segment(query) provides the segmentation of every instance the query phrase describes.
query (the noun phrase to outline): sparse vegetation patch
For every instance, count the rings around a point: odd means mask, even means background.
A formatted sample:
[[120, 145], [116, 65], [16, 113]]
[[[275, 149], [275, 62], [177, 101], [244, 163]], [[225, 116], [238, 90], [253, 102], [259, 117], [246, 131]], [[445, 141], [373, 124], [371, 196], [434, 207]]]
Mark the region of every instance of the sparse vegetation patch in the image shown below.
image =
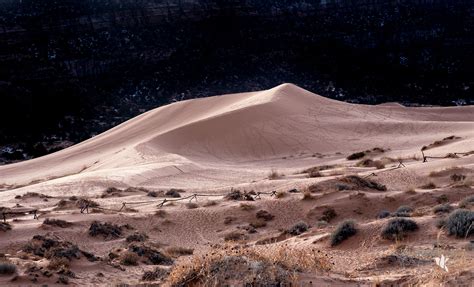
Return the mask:
[[343, 241], [357, 233], [355, 222], [351, 220], [346, 220], [339, 224], [333, 232], [332, 232], [330, 240], [331, 242], [331, 246], [334, 246], [339, 244]]
[[395, 218], [393, 219], [392, 219], [386, 224], [382, 230], [382, 237], [386, 239], [393, 240], [399, 240], [403, 239], [405, 235], [409, 232], [412, 232], [418, 230], [418, 226], [416, 222], [410, 219], [402, 218]]

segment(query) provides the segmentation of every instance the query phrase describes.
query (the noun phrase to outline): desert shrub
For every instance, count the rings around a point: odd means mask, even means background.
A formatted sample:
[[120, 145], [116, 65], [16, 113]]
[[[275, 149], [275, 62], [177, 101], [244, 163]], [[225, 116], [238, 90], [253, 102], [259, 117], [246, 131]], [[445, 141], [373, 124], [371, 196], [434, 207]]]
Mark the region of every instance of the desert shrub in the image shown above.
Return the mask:
[[297, 223], [287, 230], [287, 234], [288, 233], [292, 235], [299, 235], [305, 232], [309, 229], [309, 225], [307, 223], [303, 222], [299, 222]]
[[301, 192], [297, 189], [294, 188], [287, 191], [290, 193], [297, 193]]
[[365, 189], [369, 189], [381, 191], [385, 191], [387, 190], [386, 186], [372, 180], [370, 180], [366, 178], [362, 178], [358, 176], [352, 175], [340, 179], [340, 183], [344, 184], [347, 186], [342, 189], [337, 189], [340, 190], [344, 190]]
[[120, 260], [121, 264], [130, 266], [134, 266], [138, 265], [138, 262], [140, 258], [136, 253], [128, 251], [127, 251], [123, 253]]
[[189, 202], [185, 204], [186, 208], [191, 209], [195, 209], [199, 207], [200, 206], [196, 203], [192, 202]]
[[457, 237], [467, 237], [474, 234], [474, 212], [469, 210], [460, 209], [451, 213], [447, 218], [444, 227], [448, 232], [449, 235], [454, 235]]
[[268, 221], [272, 220], [274, 217], [274, 215], [270, 214], [268, 211], [264, 210], [260, 210], [256, 213], [256, 217], [259, 219], [264, 219], [262, 220]]
[[470, 195], [472, 196], [469, 196], [460, 201], [459, 206], [461, 208], [468, 208], [472, 206], [473, 204], [474, 206], [474, 195]]
[[334, 208], [330, 207], [326, 207], [322, 214], [322, 216], [318, 219], [324, 221], [329, 222], [336, 217], [337, 217], [337, 214]]
[[444, 227], [446, 223], [446, 218], [442, 218], [440, 219], [435, 222], [435, 226], [440, 229]]
[[159, 193], [155, 191], [149, 191], [147, 194], [147, 196], [152, 197], [158, 197], [159, 195]]
[[321, 177], [323, 176], [321, 172], [320, 171], [312, 170], [314, 171], [310, 171], [308, 174], [309, 179], [310, 178], [314, 178]]
[[7, 231], [12, 229], [10, 224], [7, 222], [0, 222], [0, 231], [6, 232]]
[[442, 194], [436, 197], [436, 199], [437, 203], [441, 204], [442, 203], [448, 202], [449, 200], [450, 199], [446, 196], [448, 195]]
[[354, 153], [350, 155], [345, 159], [349, 160], [355, 160], [363, 158], [366, 154], [365, 152], [357, 152], [355, 153]]
[[414, 188], [410, 188], [406, 190], [405, 193], [408, 194], [416, 194], [416, 190]]
[[466, 176], [462, 174], [452, 174], [450, 177], [451, 180], [455, 182], [457, 182], [462, 181], [466, 179]]
[[142, 233], [135, 233], [128, 236], [127, 235], [126, 241], [130, 243], [131, 242], [143, 242], [147, 240], [148, 238], [148, 236], [146, 234]]
[[206, 201], [203, 205], [205, 207], [216, 206], [218, 204], [217, 201], [211, 200]]
[[47, 266], [48, 269], [53, 270], [58, 270], [62, 268], [69, 268], [70, 264], [70, 261], [66, 258], [62, 257], [53, 257], [55, 258], [51, 258]]
[[377, 218], [381, 219], [389, 217], [392, 214], [388, 211], [386, 210], [382, 210], [378, 213]]
[[250, 226], [254, 228], [261, 228], [267, 226], [267, 225], [266, 221], [262, 220], [254, 220], [249, 223], [249, 227]]
[[145, 271], [143, 275], [142, 276], [142, 280], [145, 281], [153, 281], [160, 280], [164, 278], [168, 275], [168, 271], [165, 269], [160, 267], [156, 267], [153, 271]]
[[273, 170], [269, 173], [268, 178], [268, 179], [273, 180], [279, 179], [284, 175], [279, 173], [275, 170]]
[[451, 212], [454, 208], [449, 204], [442, 204], [438, 205], [433, 208], [433, 212], [436, 214], [441, 213], [447, 213]]
[[356, 164], [356, 166], [363, 167], [376, 167], [377, 169], [381, 169], [385, 168], [385, 166], [382, 161], [378, 160], [366, 159], [364, 159], [360, 161]]
[[43, 222], [44, 225], [57, 226], [62, 228], [66, 228], [72, 226], [72, 223], [64, 220], [56, 219], [46, 218]]
[[424, 185], [420, 186], [420, 188], [425, 189], [432, 189], [436, 188], [436, 185], [432, 182], [430, 182]]
[[351, 220], [346, 220], [339, 224], [333, 232], [332, 232], [330, 240], [331, 242], [331, 246], [334, 246], [339, 244], [343, 241], [357, 233], [355, 222]]
[[8, 275], [15, 274], [17, 271], [17, 266], [9, 262], [5, 261], [0, 261], [0, 275]]
[[240, 209], [247, 211], [251, 211], [255, 209], [255, 205], [250, 204], [246, 203], [242, 203], [239, 205]]
[[141, 257], [145, 257], [147, 259], [146, 263], [148, 264], [159, 265], [169, 265], [173, 264], [173, 259], [152, 247], [144, 245], [135, 245], [133, 244], [129, 246], [128, 250], [136, 254]]
[[230, 193], [229, 193], [224, 196], [224, 199], [229, 200], [241, 200], [254, 201], [254, 199], [252, 195], [255, 193], [253, 192], [241, 192], [240, 190], [236, 190], [232, 189]]
[[114, 224], [108, 223], [102, 223], [97, 221], [93, 221], [89, 229], [89, 235], [94, 237], [97, 236], [101, 235], [102, 236], [106, 239], [113, 238], [117, 238], [121, 236], [122, 234], [122, 229], [121, 227]]
[[382, 230], [382, 234], [381, 234], [383, 238], [393, 240], [401, 240], [405, 236], [407, 232], [415, 231], [418, 230], [418, 226], [416, 222], [410, 219], [402, 218], [395, 218], [393, 219], [392, 219], [386, 224]]
[[239, 241], [247, 239], [247, 236], [243, 233], [239, 231], [231, 231], [224, 235], [224, 240], [227, 241]]
[[411, 213], [413, 212], [413, 208], [409, 206], [405, 205], [401, 205], [394, 213], [393, 216], [398, 217], [410, 217]]
[[184, 190], [180, 189], [171, 189], [165, 192], [165, 196], [176, 198], [177, 198], [181, 197], [180, 193], [186, 192]]
[[176, 247], [169, 247], [166, 249], [166, 253], [172, 257], [176, 257], [183, 256], [191, 255], [195, 252], [194, 251], [192, 248]]
[[281, 191], [280, 191], [276, 193], [275, 197], [279, 199], [284, 198], [286, 195], [287, 194]]
[[168, 213], [164, 210], [160, 210], [162, 209], [158, 210], [155, 212], [155, 216], [162, 218], [165, 218], [163, 217], [167, 216]]

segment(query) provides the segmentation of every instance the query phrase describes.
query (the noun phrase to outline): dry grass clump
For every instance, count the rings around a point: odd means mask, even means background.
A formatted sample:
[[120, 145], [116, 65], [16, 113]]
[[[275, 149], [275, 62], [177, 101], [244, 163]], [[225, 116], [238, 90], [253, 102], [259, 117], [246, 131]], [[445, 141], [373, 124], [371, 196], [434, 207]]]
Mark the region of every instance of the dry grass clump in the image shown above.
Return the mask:
[[8, 261], [2, 259], [0, 262], [0, 275], [11, 275], [17, 273], [17, 266], [12, 263]]
[[28, 192], [22, 195], [18, 195], [14, 197], [17, 198], [33, 198], [37, 197], [43, 199], [52, 198], [52, 197], [47, 195], [35, 192]]
[[224, 218], [224, 222], [222, 222], [226, 225], [229, 225], [230, 224], [236, 220], [236, 218], [232, 216], [228, 216]]
[[108, 223], [107, 222], [103, 223], [97, 221], [93, 221], [89, 229], [89, 235], [94, 237], [99, 235], [104, 237], [106, 239], [110, 239], [119, 238], [122, 234], [122, 228], [119, 226], [114, 224]]
[[255, 209], [255, 205], [250, 204], [246, 203], [242, 203], [239, 205], [240, 209], [241, 209], [245, 211], [251, 211]]
[[354, 221], [350, 220], [346, 220], [346, 221], [341, 222], [332, 233], [330, 238], [331, 246], [335, 246], [339, 244], [343, 241], [356, 234], [357, 232], [356, 225]]
[[321, 192], [331, 190], [339, 191], [348, 190], [364, 190], [369, 191], [373, 190], [382, 191], [386, 191], [387, 187], [375, 181], [371, 180], [367, 178], [362, 178], [358, 176], [354, 175], [350, 175], [342, 178], [333, 179], [317, 183], [313, 185], [309, 186], [308, 190], [313, 193], [314, 192]]
[[142, 276], [142, 280], [145, 281], [155, 281], [160, 280], [166, 277], [169, 273], [166, 269], [160, 267], [156, 267], [153, 271], [145, 271], [143, 275]]
[[239, 231], [233, 231], [226, 233], [224, 236], [224, 240], [227, 241], [240, 241], [245, 240], [248, 238], [243, 232]]
[[267, 226], [267, 222], [263, 220], [259, 219], [260, 220], [254, 220], [249, 223], [249, 227], [250, 226], [254, 228], [262, 228]]
[[268, 179], [272, 180], [276, 180], [281, 178], [285, 175], [283, 174], [282, 174], [275, 170], [272, 170], [268, 175]]
[[87, 206], [92, 208], [96, 207], [100, 207], [98, 203], [92, 200], [83, 198], [78, 198], [75, 196], [71, 196], [68, 200], [62, 199], [57, 203], [55, 208], [53, 209], [55, 210], [59, 210], [75, 208], [84, 208]]
[[432, 189], [436, 188], [436, 186], [433, 182], [429, 182], [423, 185], [419, 187], [421, 188], [424, 189]]
[[275, 197], [278, 199], [280, 199], [286, 197], [286, 193], [281, 191], [280, 191], [276, 193]]
[[452, 174], [450, 177], [450, 179], [454, 182], [458, 182], [462, 181], [466, 179], [466, 176], [462, 174]]
[[335, 168], [338, 167], [335, 165], [320, 165], [322, 166], [317, 166], [306, 169], [302, 171], [302, 173], [306, 173], [311, 174], [313, 172], [318, 172]]
[[264, 210], [259, 210], [256, 214], [257, 219], [261, 219], [265, 221], [269, 221], [273, 219], [274, 217], [274, 215], [270, 214], [268, 211]]
[[47, 268], [51, 270], [68, 269], [70, 266], [70, 262], [67, 258], [61, 257], [53, 257], [55, 258], [51, 258], [47, 266]]
[[184, 193], [186, 191], [181, 189], [175, 189], [173, 188], [165, 192], [165, 196], [174, 198], [178, 198], [181, 197], [180, 193]]
[[209, 200], [207, 201], [202, 205], [205, 207], [209, 207], [218, 205], [218, 202], [213, 200]]
[[136, 233], [130, 235], [126, 237], [126, 242], [130, 243], [131, 242], [143, 242], [147, 240], [148, 239], [148, 235], [144, 233], [140, 233], [136, 232]]
[[337, 217], [337, 213], [334, 208], [330, 207], [326, 207], [322, 213], [322, 216], [318, 219], [324, 221], [329, 222], [333, 219]]
[[120, 262], [121, 264], [129, 266], [134, 266], [138, 265], [140, 258], [136, 253], [128, 251], [126, 251], [121, 255]]
[[451, 135], [453, 136], [446, 137], [439, 141], [436, 141], [432, 143], [427, 146], [423, 146], [421, 150], [423, 151], [426, 150], [437, 147], [444, 145], [450, 142], [451, 141], [462, 138], [457, 136]]
[[308, 173], [308, 177], [311, 178], [323, 177], [324, 175], [319, 171], [312, 171]]
[[442, 194], [436, 197], [437, 204], [438, 202], [439, 204], [449, 202], [449, 199], [446, 194]]
[[357, 152], [355, 153], [354, 153], [346, 157], [347, 160], [355, 160], [360, 159], [366, 156], [366, 153], [364, 152]]
[[12, 229], [11, 225], [7, 222], [0, 222], [0, 231], [1, 231], [5, 232]]
[[445, 222], [444, 227], [448, 232], [449, 235], [453, 235], [462, 238], [466, 238], [474, 234], [474, 212], [469, 210], [462, 209], [458, 209], [453, 212], [446, 218]]
[[245, 192], [247, 191], [241, 192], [240, 190], [236, 190], [232, 189], [230, 193], [226, 194], [224, 197], [224, 199], [229, 200], [241, 200], [254, 201], [253, 195], [256, 193], [252, 192]]
[[356, 164], [356, 166], [363, 167], [374, 167], [378, 169], [382, 169], [386, 167], [385, 166], [383, 162], [379, 160], [365, 159], [364, 159], [360, 161]]
[[412, 232], [418, 230], [418, 226], [416, 222], [410, 219], [402, 218], [393, 218], [383, 227], [381, 236], [385, 239], [394, 240], [402, 240], [408, 232]]
[[185, 204], [186, 208], [189, 209], [195, 209], [199, 207], [200, 206], [196, 203], [192, 202], [189, 202]]
[[143, 244], [139, 245], [131, 244], [127, 250], [136, 254], [141, 257], [143, 257], [146, 259], [145, 263], [155, 265], [169, 265], [173, 264], [173, 259], [159, 251], [154, 248], [154, 247]]
[[72, 223], [64, 220], [51, 218], [47, 218], [43, 221], [43, 225], [56, 226], [61, 228], [65, 228], [69, 227], [73, 225]]
[[309, 229], [309, 225], [306, 223], [302, 221], [297, 223], [287, 230], [286, 233], [296, 236], [301, 234], [305, 232]]
[[166, 217], [169, 214], [164, 210], [160, 209], [155, 212], [155, 216], [162, 218]]
[[166, 254], [172, 257], [177, 258], [177, 257], [184, 256], [193, 255], [194, 251], [195, 250], [191, 248], [177, 247], [168, 247], [166, 250]]
[[202, 286], [231, 285], [238, 282], [244, 286], [290, 286], [297, 275], [301, 272], [314, 272], [327, 271], [331, 269], [332, 265], [327, 256], [318, 250], [306, 248], [304, 249], [297, 249], [279, 245], [273, 246], [245, 247], [232, 246], [218, 247], [204, 255], [196, 255], [189, 261], [184, 261], [177, 265], [171, 272], [166, 281], [167, 285], [174, 286], [197, 285]]
[[413, 195], [417, 193], [415, 189], [414, 188], [410, 188], [406, 190], [405, 193], [406, 194]]
[[469, 208], [473, 206], [474, 204], [474, 194], [463, 199], [459, 202], [459, 207], [462, 208]]

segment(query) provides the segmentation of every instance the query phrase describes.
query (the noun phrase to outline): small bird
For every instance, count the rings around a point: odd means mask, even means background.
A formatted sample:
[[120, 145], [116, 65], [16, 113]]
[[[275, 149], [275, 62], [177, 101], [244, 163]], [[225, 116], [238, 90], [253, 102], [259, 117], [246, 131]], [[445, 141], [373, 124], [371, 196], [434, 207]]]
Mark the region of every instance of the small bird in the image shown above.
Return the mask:
[[434, 258], [436, 263], [439, 267], [443, 269], [447, 272], [448, 272], [447, 264], [446, 266], [448, 260], [450, 259], [448, 258], [447, 258], [443, 255], [442, 254], [440, 258], [437, 258], [439, 257]]

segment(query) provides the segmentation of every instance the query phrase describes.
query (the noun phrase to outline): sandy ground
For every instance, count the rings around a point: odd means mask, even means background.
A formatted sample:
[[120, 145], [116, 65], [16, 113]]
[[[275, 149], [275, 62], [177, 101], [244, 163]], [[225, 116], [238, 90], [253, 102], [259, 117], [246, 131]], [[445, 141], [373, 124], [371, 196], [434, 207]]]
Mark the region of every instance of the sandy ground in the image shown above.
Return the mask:
[[[367, 286], [382, 285], [471, 286], [474, 276], [472, 243], [469, 238], [457, 238], [436, 227], [436, 222], [443, 216], [432, 211], [443, 199], [456, 209], [462, 199], [473, 195], [474, 152], [474, 107], [408, 108], [394, 103], [375, 106], [349, 104], [321, 97], [290, 84], [285, 84], [266, 91], [220, 96], [179, 102], [147, 112], [89, 140], [53, 154], [32, 160], [0, 167], [0, 206], [8, 208], [7, 220], [12, 230], [0, 231], [0, 251], [19, 268], [15, 275], [0, 275], [1, 285], [63, 284], [57, 279], [64, 274], [52, 268], [50, 277], [42, 274], [52, 259], [22, 251], [35, 235], [49, 235], [60, 241], [68, 241], [100, 258], [92, 262], [83, 257], [70, 260], [68, 268], [76, 275], [68, 277], [69, 284], [83, 285], [152, 284], [170, 284], [166, 276], [149, 281], [142, 279], [143, 273], [157, 266], [141, 262], [136, 266], [126, 266], [110, 258], [110, 253], [122, 254], [131, 244], [124, 238], [137, 232], [148, 234], [146, 243], [165, 253], [172, 247], [192, 248], [194, 255], [174, 256], [174, 264], [162, 267], [168, 271], [216, 248], [214, 244], [231, 244], [223, 239], [230, 232], [242, 232], [244, 236], [232, 244], [250, 246], [284, 246], [289, 249], [319, 249], [330, 257], [332, 268], [323, 272], [299, 270], [292, 280], [305, 286]], [[381, 238], [380, 232], [391, 218], [376, 219], [382, 209], [393, 213], [401, 204], [414, 208], [410, 218], [418, 224], [419, 229], [397, 242]], [[348, 175], [354, 175], [386, 185], [387, 191], [359, 188], [338, 191], [338, 180]], [[357, 234], [331, 248], [329, 237], [337, 225], [348, 218], [357, 221]], [[123, 226], [121, 235], [115, 238], [94, 237], [89, 234], [89, 227], [94, 220]], [[231, 200], [224, 197], [233, 189], [263, 193], [252, 201]], [[360, 160], [346, 160], [351, 153], [370, 150], [363, 158], [384, 162], [380, 168], [361, 166]], [[253, 232], [244, 228], [256, 220], [258, 210], [266, 210], [274, 217]], [[172, 199], [161, 191], [181, 188], [180, 197], [200, 196], [158, 206], [165, 198]], [[302, 220], [311, 226], [309, 230], [298, 236], [281, 235], [289, 228]], [[100, 206], [81, 214], [79, 202], [70, 200], [72, 196], [92, 200]], [[73, 224], [65, 228], [42, 224], [46, 218], [62, 219]], [[434, 262], [434, 257], [449, 256], [449, 272], [442, 271]], [[322, 212], [330, 206], [338, 214], [328, 222], [321, 222]], [[306, 168], [326, 166], [317, 177], [309, 177]], [[122, 190], [102, 196], [110, 186]], [[24, 212], [37, 209], [39, 220]], [[385, 262], [390, 255], [403, 262]], [[303, 192], [313, 191], [309, 199], [303, 200]], [[317, 191], [310, 187], [316, 184], [322, 186]], [[33, 266], [44, 268], [35, 274]], [[130, 187], [140, 188], [129, 191], [122, 191]], [[452, 179], [454, 174], [465, 178]], [[271, 196], [275, 190], [280, 196]], [[198, 207], [188, 205], [190, 200]]]

